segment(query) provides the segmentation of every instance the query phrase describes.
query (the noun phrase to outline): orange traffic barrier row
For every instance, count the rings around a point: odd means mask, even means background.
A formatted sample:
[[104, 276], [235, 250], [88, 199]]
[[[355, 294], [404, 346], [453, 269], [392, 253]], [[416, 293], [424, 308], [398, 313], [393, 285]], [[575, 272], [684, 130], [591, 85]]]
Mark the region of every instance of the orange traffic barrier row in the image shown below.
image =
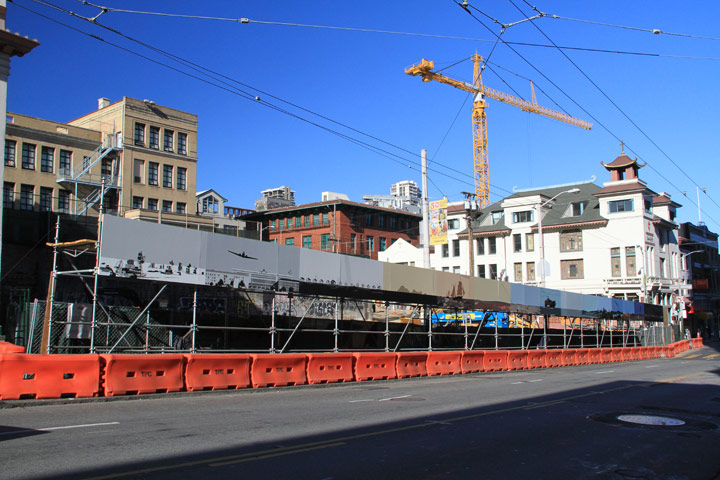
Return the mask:
[[25, 353], [25, 347], [20, 346], [4, 341], [0, 341], [0, 354], [21, 353]]
[[695, 345], [701, 345], [702, 339], [693, 339], [692, 343], [686, 340], [662, 347], [637, 347], [586, 349], [444, 351], [326, 353], [276, 354], [162, 354], [146, 355], [114, 354], [90, 355], [31, 355], [18, 352], [22, 347], [0, 343], [0, 349], [16, 353], [0, 353], [0, 400], [109, 396], [173, 392], [248, 388], [403, 378], [436, 375], [499, 371], [566, 366], [664, 357], [668, 358]]

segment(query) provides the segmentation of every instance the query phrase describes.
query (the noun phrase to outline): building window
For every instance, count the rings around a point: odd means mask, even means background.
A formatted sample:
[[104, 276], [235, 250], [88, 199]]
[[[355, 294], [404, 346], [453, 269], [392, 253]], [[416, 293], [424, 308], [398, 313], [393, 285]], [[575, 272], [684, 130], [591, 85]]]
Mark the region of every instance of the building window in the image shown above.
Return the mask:
[[20, 209], [25, 210], [33, 210], [34, 198], [34, 185], [27, 185], [23, 184], [21, 187], [20, 205]]
[[4, 165], [10, 167], [16, 167], [16, 141], [12, 140], [7, 140], [6, 138], [5, 145], [5, 154]]
[[513, 244], [514, 252], [521, 252], [522, 250], [522, 235], [520, 234], [513, 234]]
[[107, 177], [112, 178], [113, 168], [113, 160], [111, 159], [103, 159], [101, 165], [101, 175]]
[[501, 211], [497, 211], [499, 212], [491, 212], [491, 223], [494, 225], [498, 223], [502, 220], [503, 216], [503, 212]]
[[181, 214], [186, 214], [186, 203], [182, 202], [176, 202], [176, 213]]
[[365, 217], [365, 225], [368, 226], [372, 226], [373, 222], [372, 223], [373, 217], [373, 215], [371, 214], [366, 214]]
[[625, 247], [626, 263], [626, 276], [635, 276], [637, 272], [636, 269], [636, 261], [635, 246], [631, 247]]
[[178, 134], [178, 138], [177, 153], [182, 155], [186, 155], [187, 153], [187, 135], [188, 134], [179, 132]]
[[323, 225], [328, 225], [329, 223], [329, 218], [327, 213], [323, 213], [322, 216], [322, 221]]
[[445, 258], [449, 257], [449, 245], [447, 244], [442, 244], [441, 247], [441, 255], [444, 259]]
[[321, 246], [321, 250], [329, 250], [330, 248], [330, 235], [328, 234], [321, 234], [320, 239]]
[[396, 230], [397, 228], [397, 218], [393, 216], [392, 215], [389, 219], [389, 228], [392, 230]]
[[582, 240], [582, 231], [578, 230], [573, 230], [571, 231], [564, 231], [560, 233], [560, 252], [577, 251], [583, 251]]
[[144, 161], [136, 159], [134, 161], [134, 182], [139, 184], [143, 183], [144, 173]]
[[616, 247], [611, 249], [611, 277], [621, 277], [621, 259], [620, 248]]
[[448, 230], [456, 229], [459, 229], [460, 227], [460, 220], [458, 219], [449, 219], [447, 220]]
[[580, 279], [584, 278], [583, 259], [577, 259], [575, 260], [561, 260], [561, 275], [562, 279]]
[[72, 167], [72, 152], [67, 150], [60, 150], [59, 155], [59, 173], [66, 175], [70, 175]]
[[36, 145], [27, 143], [23, 143], [22, 148], [22, 168], [24, 169], [35, 170], [35, 159]]
[[489, 268], [490, 279], [495, 280], [497, 279], [498, 275], [497, 269], [497, 265], [495, 264], [491, 264], [490, 263]]
[[159, 127], [151, 126], [150, 125], [149, 132], [149, 147], [155, 149], [159, 149], [159, 145], [160, 131]]
[[450, 271], [450, 267], [444, 266], [443, 268], [442, 266], [442, 271], [444, 272], [448, 272]]
[[355, 235], [354, 233], [350, 235], [350, 247], [353, 253], [355, 253], [356, 249], [356, 233]]
[[652, 198], [650, 198], [644, 197], [644, 208], [646, 213], [651, 213], [653, 204]]
[[272, 219], [269, 222], [270, 231], [271, 230], [276, 230], [276, 220]]
[[133, 209], [142, 209], [143, 207], [143, 197], [137, 196], [133, 196], [133, 201], [132, 199], [133, 205]]
[[514, 263], [514, 281], [517, 283], [522, 283], [523, 270], [523, 266], [522, 263]]
[[158, 200], [153, 198], [148, 198], [148, 210], [155, 211], [159, 210], [158, 209]]
[[70, 195], [68, 191], [62, 189], [58, 191], [58, 212], [65, 213], [69, 213]]
[[303, 226], [307, 227], [310, 226], [311, 226], [311, 216], [309, 215], [305, 215], [303, 218]]
[[378, 215], [378, 227], [384, 228], [386, 224], [386, 216], [384, 215]]
[[453, 266], [452, 268], [452, 272], [456, 274], [460, 274], [461, 273], [460, 268], [460, 266]]
[[187, 169], [183, 167], [177, 167], [177, 171], [176, 188], [179, 190], [187, 190]]
[[174, 132], [171, 130], [165, 129], [164, 132], [164, 151], [169, 152], [174, 152], [173, 148]]
[[319, 214], [315, 214], [314, 216], [313, 214], [313, 226], [317, 226], [321, 223], [320, 222]]
[[495, 237], [492, 237], [488, 238], [488, 246], [489, 254], [492, 255], [497, 253], [497, 238]]
[[477, 267], [478, 277], [482, 278], [486, 278], [486, 269], [485, 265], [478, 265]]
[[534, 234], [532, 233], [527, 233], [525, 234], [526, 248], [526, 252], [530, 252], [534, 251]]
[[386, 250], [387, 246], [385, 237], [380, 237], [379, 240], [379, 251], [381, 252]]
[[632, 212], [633, 210], [633, 199], [625, 199], [627, 200], [611, 201], [608, 203], [609, 209], [609, 213]]
[[40, 211], [44, 212], [48, 212], [52, 211], [52, 205], [53, 189], [46, 187], [40, 187]]
[[163, 165], [163, 187], [168, 188], [172, 188], [173, 172], [173, 166], [171, 165]]
[[458, 239], [453, 239], [452, 242], [453, 252], [453, 256], [456, 257], [460, 256], [460, 240]]
[[533, 210], [526, 210], [528, 211], [513, 212], [513, 223], [525, 223], [532, 222], [534, 218]]
[[135, 128], [134, 141], [135, 145], [141, 146], [145, 146], [145, 125], [141, 123], [135, 123]]
[[285, 241], [285, 245], [290, 246], [294, 246], [294, 238], [286, 238]]
[[535, 281], [535, 263], [533, 262], [529, 262], [527, 263], [526, 264], [526, 280], [529, 281]]
[[301, 227], [301, 218], [302, 217], [298, 216], [296, 217], [294, 222], [295, 228], [297, 228]]
[[167, 213], [171, 213], [172, 211], [172, 201], [164, 200], [162, 202], [162, 212]]
[[485, 253], [485, 242], [483, 238], [480, 238], [476, 239], [476, 249], [477, 255], [484, 255]]
[[367, 244], [367, 248], [368, 252], [373, 252], [374, 250], [374, 237], [372, 236], [367, 236], [366, 239]]
[[148, 184], [151, 185], [157, 186], [159, 181], [159, 164], [155, 162], [149, 162], [148, 177]]
[[308, 235], [309, 236], [303, 236], [302, 239], [302, 247], [305, 248], [311, 249], [312, 247], [312, 236]]
[[14, 192], [15, 184], [10, 182], [4, 182], [3, 197], [3, 204], [4, 208], [14, 208]]
[[575, 217], [577, 216], [581, 216], [583, 213], [585, 208], [586, 202], [576, 202], [571, 204], [571, 216]]

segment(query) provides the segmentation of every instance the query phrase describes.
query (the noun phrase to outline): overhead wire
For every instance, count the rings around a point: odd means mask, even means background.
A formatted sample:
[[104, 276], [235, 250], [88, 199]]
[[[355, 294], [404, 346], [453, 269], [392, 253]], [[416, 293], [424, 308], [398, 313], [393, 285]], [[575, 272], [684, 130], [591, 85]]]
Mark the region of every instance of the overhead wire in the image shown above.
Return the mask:
[[[613, 132], [607, 126], [571, 97], [553, 81], [515, 49], [510, 45], [505, 42], [503, 42], [509, 49], [523, 60], [527, 64], [560, 92], [594, 121], [598, 125], [619, 142], [622, 140]], [[456, 0], [452, 0], [455, 4], [459, 6], [477, 22], [492, 34], [498, 36], [494, 32], [470, 11], [470, 8], [479, 12], [481, 11], [472, 5], [465, 6]], [[646, 162], [654, 172], [670, 185], [682, 192], [680, 189], [649, 163]], [[632, 153], [636, 153], [629, 146], [628, 148]], [[534, 22], [530, 22], [537, 27]], [[720, 224], [713, 219], [716, 224]], [[689, 201], [694, 204], [690, 199]]]

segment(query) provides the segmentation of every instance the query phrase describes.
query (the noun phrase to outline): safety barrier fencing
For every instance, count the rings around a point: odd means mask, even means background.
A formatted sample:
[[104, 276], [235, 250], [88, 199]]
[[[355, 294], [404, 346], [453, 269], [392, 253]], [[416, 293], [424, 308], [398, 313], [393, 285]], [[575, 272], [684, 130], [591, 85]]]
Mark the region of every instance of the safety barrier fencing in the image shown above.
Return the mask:
[[[694, 345], [702, 345], [700, 338], [660, 347], [633, 347], [590, 349], [504, 350], [373, 352], [256, 354], [51, 354], [0, 353], [0, 400], [71, 398], [250, 388], [374, 380], [543, 368], [672, 357]], [[13, 351], [12, 344], [0, 345], [6, 351]]]

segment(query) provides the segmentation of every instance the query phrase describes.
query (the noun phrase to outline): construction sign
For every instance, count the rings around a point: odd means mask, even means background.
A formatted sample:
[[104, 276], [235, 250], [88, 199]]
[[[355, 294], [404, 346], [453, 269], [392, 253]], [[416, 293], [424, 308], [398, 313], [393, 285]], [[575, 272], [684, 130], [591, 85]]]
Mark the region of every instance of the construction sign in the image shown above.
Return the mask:
[[447, 206], [448, 202], [446, 198], [441, 200], [429, 202], [430, 241], [430, 245], [439, 245], [448, 243], [447, 228]]

